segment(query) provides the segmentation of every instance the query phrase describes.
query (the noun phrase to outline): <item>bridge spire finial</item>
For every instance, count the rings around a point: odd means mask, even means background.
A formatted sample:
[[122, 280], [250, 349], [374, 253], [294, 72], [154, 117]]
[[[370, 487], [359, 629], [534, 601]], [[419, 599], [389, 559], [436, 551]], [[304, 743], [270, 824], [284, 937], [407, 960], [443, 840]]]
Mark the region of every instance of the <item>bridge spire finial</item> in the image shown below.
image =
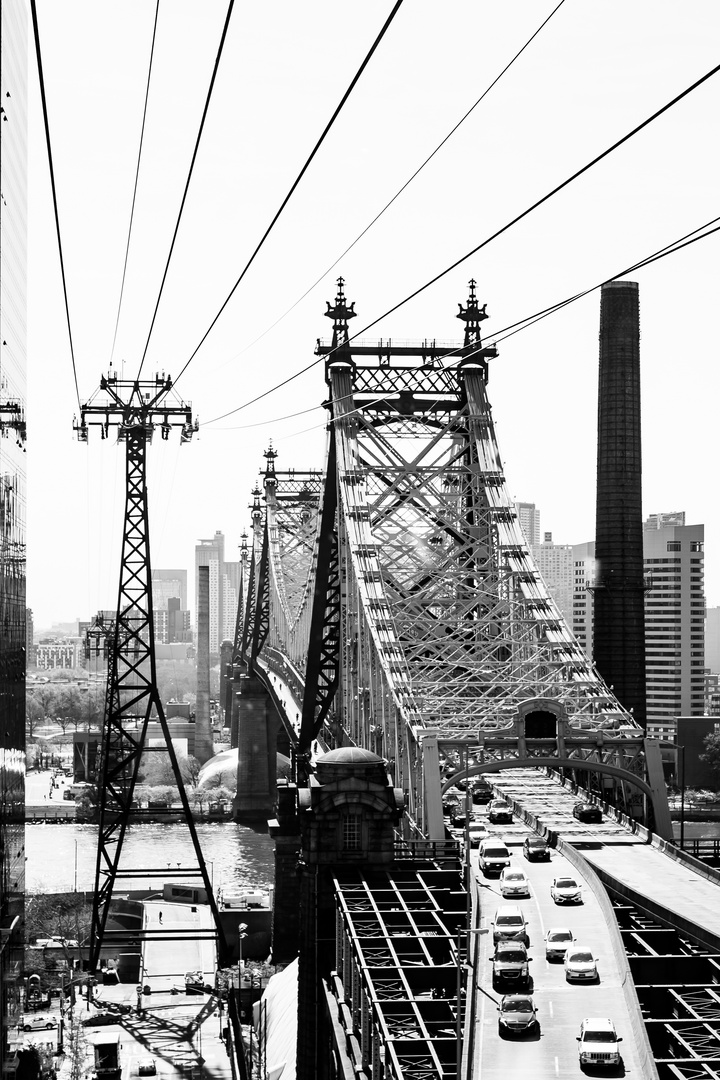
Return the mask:
[[480, 344], [480, 323], [489, 317], [486, 313], [486, 304], [479, 308], [475, 289], [476, 285], [475, 279], [470, 279], [469, 286], [469, 296], [466, 308], [459, 304], [459, 312], [456, 317], [466, 323], [464, 345]]
[[278, 456], [272, 445], [272, 439], [270, 439], [268, 449], [263, 453], [267, 463], [264, 474], [265, 480], [265, 484], [276, 482], [275, 464], [275, 460]]
[[348, 340], [348, 321], [355, 316], [354, 303], [347, 305], [344, 290], [344, 279], [340, 276], [337, 281], [338, 289], [334, 306], [327, 302], [326, 317], [333, 319], [333, 347]]

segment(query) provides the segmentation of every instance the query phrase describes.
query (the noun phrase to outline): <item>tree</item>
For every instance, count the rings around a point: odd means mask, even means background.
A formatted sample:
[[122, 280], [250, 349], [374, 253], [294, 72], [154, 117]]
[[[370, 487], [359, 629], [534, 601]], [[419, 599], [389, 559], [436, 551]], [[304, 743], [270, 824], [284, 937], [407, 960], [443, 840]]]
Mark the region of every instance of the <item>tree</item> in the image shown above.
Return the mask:
[[720, 731], [716, 730], [706, 736], [704, 740], [705, 752], [699, 755], [699, 760], [708, 764], [712, 774], [716, 791], [720, 786]]
[[48, 685], [43, 685], [32, 689], [30, 693], [30, 698], [37, 708], [37, 714], [43, 717], [53, 715], [57, 711], [55, 703], [56, 699], [56, 693], [55, 689]]

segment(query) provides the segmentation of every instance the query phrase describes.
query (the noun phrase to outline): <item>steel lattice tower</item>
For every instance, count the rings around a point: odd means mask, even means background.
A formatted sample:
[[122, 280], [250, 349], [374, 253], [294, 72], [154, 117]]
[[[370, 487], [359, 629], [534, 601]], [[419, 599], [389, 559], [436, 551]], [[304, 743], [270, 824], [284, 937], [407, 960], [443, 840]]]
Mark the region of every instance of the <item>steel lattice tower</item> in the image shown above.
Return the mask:
[[[99, 383], [107, 398], [100, 403], [94, 398], [82, 407], [80, 422], [74, 425], [80, 441], [88, 441], [88, 425], [100, 425], [102, 438], [107, 438], [112, 425], [126, 448], [126, 495], [117, 610], [110, 661], [99, 777], [100, 822], [91, 933], [90, 970], [97, 970], [104, 941], [111, 938], [114, 945], [128, 940], [128, 932], [106, 930], [116, 878], [200, 877], [214, 918], [221, 964], [226, 948], [214, 897], [157, 686], [154, 634], [146, 470], [147, 448], [158, 422], [163, 440], [167, 440], [173, 426], [181, 426], [181, 443], [189, 442], [198, 424], [193, 422], [190, 407], [178, 399], [169, 400], [173, 381], [164, 375], [145, 381], [121, 381], [113, 371]], [[133, 810], [133, 796], [150, 720], [158, 717], [197, 860], [197, 867], [179, 867], [174, 871], [152, 867], [120, 869], [123, 842]], [[133, 940], [153, 935], [171, 938], [173, 933], [145, 929], [132, 931]], [[200, 931], [185, 932], [184, 936], [206, 936]]]

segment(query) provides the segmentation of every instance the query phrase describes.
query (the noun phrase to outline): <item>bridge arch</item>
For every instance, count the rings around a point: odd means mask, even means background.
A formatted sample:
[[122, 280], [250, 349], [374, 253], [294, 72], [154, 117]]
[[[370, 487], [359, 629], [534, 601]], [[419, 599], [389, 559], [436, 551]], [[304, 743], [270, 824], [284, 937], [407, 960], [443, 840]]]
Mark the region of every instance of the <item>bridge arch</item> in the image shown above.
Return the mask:
[[460, 780], [485, 773], [495, 773], [505, 770], [523, 768], [556, 767], [596, 773], [613, 777], [634, 786], [648, 798], [655, 812], [654, 792], [648, 783], [629, 771], [610, 764], [584, 759], [564, 757], [550, 757], [539, 759], [535, 757], [520, 757], [485, 762], [465, 769], [460, 769], [442, 783], [441, 790], [442, 795]]

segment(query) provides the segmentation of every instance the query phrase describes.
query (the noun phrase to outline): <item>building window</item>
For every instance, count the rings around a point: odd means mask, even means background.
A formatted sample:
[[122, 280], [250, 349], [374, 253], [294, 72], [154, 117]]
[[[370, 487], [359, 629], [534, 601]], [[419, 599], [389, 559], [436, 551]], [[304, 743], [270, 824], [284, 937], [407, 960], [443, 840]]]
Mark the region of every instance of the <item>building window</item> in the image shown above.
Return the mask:
[[361, 819], [359, 815], [354, 814], [343, 817], [343, 849], [346, 851], [357, 851], [361, 850]]
[[691, 552], [702, 552], [704, 549], [704, 545], [703, 541], [691, 541], [690, 548]]
[[681, 541], [667, 541], [667, 552], [677, 552], [681, 551]]

